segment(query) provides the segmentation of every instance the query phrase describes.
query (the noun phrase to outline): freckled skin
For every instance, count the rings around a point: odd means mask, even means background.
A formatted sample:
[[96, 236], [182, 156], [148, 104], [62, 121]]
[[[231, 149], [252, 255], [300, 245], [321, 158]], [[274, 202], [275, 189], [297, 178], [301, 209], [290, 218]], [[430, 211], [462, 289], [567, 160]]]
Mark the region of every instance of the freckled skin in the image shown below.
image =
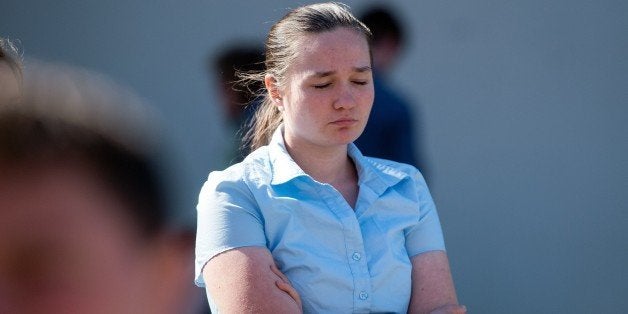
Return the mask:
[[[355, 140], [364, 129], [373, 103], [374, 95], [370, 59], [367, 41], [363, 35], [351, 28], [338, 28], [332, 31], [308, 35], [303, 38], [297, 49], [296, 60], [290, 67], [286, 76], [288, 80], [286, 86], [281, 92], [282, 96], [280, 104], [284, 110], [284, 136], [287, 144], [292, 147], [299, 147], [313, 151], [345, 145]], [[327, 73], [328, 75], [321, 76], [316, 74]]]

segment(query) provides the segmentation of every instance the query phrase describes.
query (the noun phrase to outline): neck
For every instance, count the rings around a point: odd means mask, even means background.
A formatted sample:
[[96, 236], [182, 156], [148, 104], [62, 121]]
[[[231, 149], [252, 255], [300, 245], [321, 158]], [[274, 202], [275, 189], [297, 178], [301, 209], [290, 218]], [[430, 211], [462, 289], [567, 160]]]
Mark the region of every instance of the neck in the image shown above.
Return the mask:
[[295, 162], [301, 167], [304, 172], [308, 174], [318, 182], [330, 184], [340, 193], [351, 208], [355, 208], [359, 191], [357, 171], [353, 162], [347, 153], [347, 144], [340, 148], [331, 150], [317, 150], [316, 153], [308, 153], [304, 151], [292, 149], [286, 144], [289, 153]]
[[320, 147], [314, 150], [299, 148], [298, 149], [286, 142], [286, 148], [293, 159], [301, 168], [305, 172], [319, 182], [326, 183], [334, 185], [336, 182], [342, 181], [351, 173], [355, 173], [355, 167], [352, 162], [347, 153], [347, 145], [321, 149]]
[[330, 184], [344, 197], [350, 207], [355, 208], [356, 203], [359, 190], [358, 185], [358, 177], [356, 167], [351, 159], [348, 155], [348, 144], [322, 147], [302, 142], [295, 146], [291, 139], [284, 136], [284, 140], [286, 148], [291, 157], [301, 168], [306, 173], [318, 182]]

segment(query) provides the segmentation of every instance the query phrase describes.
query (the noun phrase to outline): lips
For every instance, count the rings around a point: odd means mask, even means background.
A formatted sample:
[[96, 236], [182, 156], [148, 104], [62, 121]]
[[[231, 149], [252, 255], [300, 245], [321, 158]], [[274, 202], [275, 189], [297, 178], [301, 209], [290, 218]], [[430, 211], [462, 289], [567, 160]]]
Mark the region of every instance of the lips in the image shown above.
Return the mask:
[[351, 126], [357, 123], [358, 121], [357, 119], [349, 118], [340, 118], [330, 123], [337, 126]]

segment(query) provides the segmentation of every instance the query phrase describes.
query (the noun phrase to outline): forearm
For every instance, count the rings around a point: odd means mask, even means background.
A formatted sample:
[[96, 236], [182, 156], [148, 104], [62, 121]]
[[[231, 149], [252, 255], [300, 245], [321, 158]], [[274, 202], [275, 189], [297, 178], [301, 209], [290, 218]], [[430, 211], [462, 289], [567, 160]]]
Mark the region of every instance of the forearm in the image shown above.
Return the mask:
[[[450, 270], [447, 256], [444, 251], [433, 251], [420, 254], [412, 258], [412, 263], [413, 267], [412, 274], [412, 293], [408, 313], [429, 313], [440, 308], [443, 308], [448, 305], [453, 305], [457, 306], [458, 302]], [[455, 311], [445, 311], [442, 313], [459, 313]]]
[[301, 308], [294, 298], [277, 286], [277, 281], [283, 280], [270, 269], [274, 262], [269, 252], [263, 248], [255, 247], [248, 247], [228, 251], [220, 254], [211, 259], [204, 268], [203, 273], [207, 286], [207, 291], [211, 296], [211, 298], [221, 313], [301, 313]]

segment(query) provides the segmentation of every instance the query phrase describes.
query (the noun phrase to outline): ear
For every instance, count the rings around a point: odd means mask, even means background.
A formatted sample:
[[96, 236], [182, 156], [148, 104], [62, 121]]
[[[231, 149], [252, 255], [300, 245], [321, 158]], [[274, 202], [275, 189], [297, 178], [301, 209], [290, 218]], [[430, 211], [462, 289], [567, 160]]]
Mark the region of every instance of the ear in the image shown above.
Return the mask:
[[273, 75], [267, 74], [264, 81], [265, 85], [266, 88], [269, 93], [269, 95], [273, 102], [276, 106], [282, 106], [281, 101], [281, 94], [278, 86], [277, 81]]

